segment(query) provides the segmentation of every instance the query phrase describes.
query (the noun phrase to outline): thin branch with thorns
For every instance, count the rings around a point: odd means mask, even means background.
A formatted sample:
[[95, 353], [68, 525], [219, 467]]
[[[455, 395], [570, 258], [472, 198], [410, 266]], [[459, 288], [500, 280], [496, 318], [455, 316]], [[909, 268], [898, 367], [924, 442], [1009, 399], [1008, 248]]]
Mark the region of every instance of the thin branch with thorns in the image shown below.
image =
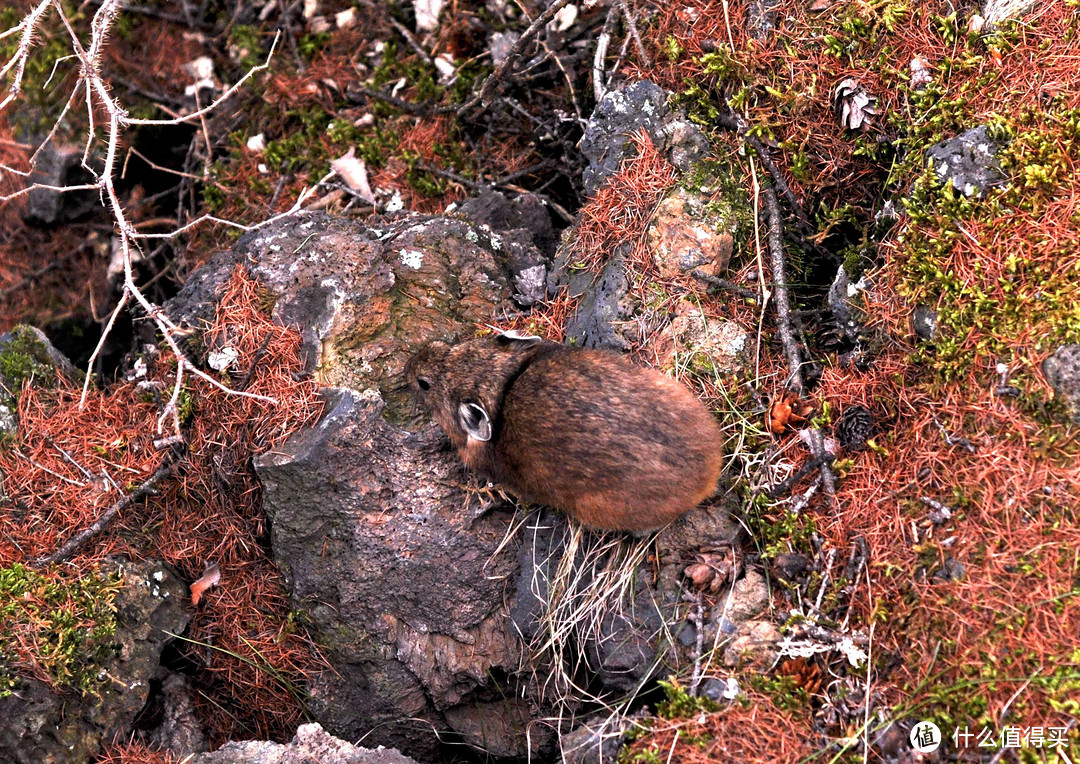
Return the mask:
[[[247, 225], [209, 215], [202, 216], [165, 233], [140, 233], [129, 221], [115, 187], [118, 149], [124, 131], [131, 126], [174, 126], [202, 121], [236, 93], [250, 78], [268, 69], [281, 35], [276, 36], [265, 61], [251, 68], [235, 83], [209, 104], [187, 114], [163, 119], [133, 118], [114, 97], [103, 71], [104, 50], [108, 36], [123, 6], [122, 0], [103, 0], [91, 20], [89, 42], [85, 46], [59, 0], [43, 0], [30, 11], [17, 26], [0, 33], [0, 39], [19, 33], [19, 43], [15, 52], [0, 70], [0, 77], [12, 76], [7, 95], [0, 103], [0, 111], [18, 99], [23, 91], [23, 75], [35, 41], [43, 35], [40, 28], [49, 8], [55, 11], [68, 35], [71, 54], [79, 63], [77, 83], [48, 134], [32, 154], [27, 171], [5, 166], [1, 169], [23, 177], [30, 177], [42, 150], [53, 139], [78, 98], [85, 100], [88, 124], [81, 165], [94, 177], [93, 182], [60, 186], [33, 182], [0, 198], [0, 204], [41, 189], [65, 194], [77, 191], [98, 191], [114, 220], [118, 247], [123, 263], [123, 279], [120, 296], [106, 323], [98, 343], [88, 362], [88, 369], [92, 370], [122, 310], [138, 305], [155, 324], [177, 361], [176, 380], [173, 393], [159, 423], [159, 432], [170, 419], [174, 432], [180, 432], [177, 405], [185, 371], [227, 393], [277, 404], [276, 399], [227, 387], [193, 363], [182, 351], [179, 342], [184, 333], [159, 307], [150, 301], [136, 284], [132, 264], [140, 240], [176, 238], [202, 223], [215, 223], [251, 231], [298, 212], [315, 191], [333, 175], [328, 174], [312, 187], [303, 190], [289, 210], [252, 225]], [[91, 155], [98, 139], [104, 142], [104, 160], [98, 169], [91, 162]], [[99, 137], [96, 116], [103, 114], [105, 119], [103, 137]], [[88, 371], [81, 401], [84, 405], [92, 376]]]

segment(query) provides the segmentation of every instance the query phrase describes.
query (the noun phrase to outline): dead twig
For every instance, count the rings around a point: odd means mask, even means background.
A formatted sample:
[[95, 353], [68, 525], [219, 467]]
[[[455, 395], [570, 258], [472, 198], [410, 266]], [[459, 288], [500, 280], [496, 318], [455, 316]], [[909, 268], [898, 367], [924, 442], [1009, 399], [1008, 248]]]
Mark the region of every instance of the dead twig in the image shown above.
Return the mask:
[[725, 115], [721, 115], [717, 120], [718, 125], [727, 129], [735, 131], [754, 152], [758, 157], [772, 178], [775, 185], [788, 203], [797, 221], [805, 242], [812, 248], [817, 249], [813, 242], [804, 238], [814, 233], [814, 229], [797, 198], [790, 188], [780, 170], [772, 160], [766, 147], [760, 140], [749, 132], [749, 125], [746, 119], [732, 109]]
[[786, 279], [783, 249], [783, 223], [778, 202], [774, 191], [766, 186], [763, 191], [768, 220], [767, 238], [772, 275], [774, 300], [777, 314], [777, 327], [789, 370], [788, 387], [800, 395], [804, 392], [805, 388], [801, 372], [801, 360], [799, 348], [792, 327], [791, 304]]
[[347, 89], [346, 98], [350, 104], [362, 105], [363, 103], [359, 96], [379, 100], [412, 116], [429, 117], [456, 111], [458, 107], [452, 106], [441, 106], [428, 103], [414, 103], [362, 85], [352, 85]]
[[121, 511], [134, 502], [151, 493], [160, 482], [173, 474], [176, 470], [178, 462], [173, 459], [156, 471], [134, 490], [115, 503], [96, 521], [90, 526], [77, 534], [53, 553], [32, 562], [34, 567], [40, 568], [66, 560], [97, 535], [104, 531], [109, 524]]
[[508, 55], [492, 74], [487, 77], [481, 87], [480, 91], [458, 109], [457, 113], [458, 117], [464, 117], [474, 110], [478, 105], [486, 108], [490, 103], [492, 94], [498, 84], [510, 71], [527, 44], [539, 33], [570, 0], [557, 0], [537, 17], [512, 47]]
[[594, 96], [595, 101], [599, 103], [607, 92], [604, 63], [613, 33], [618, 10], [614, 3], [610, 8], [598, 39], [592, 67]]
[[247, 388], [251, 381], [258, 365], [261, 360], [266, 354], [269, 343], [273, 336], [268, 333], [261, 343], [253, 356], [252, 361], [248, 370], [236, 389], [243, 391]]
[[387, 15], [391, 24], [395, 29], [405, 40], [408, 44], [427, 65], [434, 67], [434, 63], [430, 55], [417, 41], [410, 31], [402, 24], [391, 15]]
[[643, 68], [648, 69], [652, 68], [652, 62], [643, 44], [630, 10], [627, 4], [626, 0], [618, 0], [618, 4], [622, 11], [627, 27], [630, 36], [633, 40], [637, 49], [638, 55]]
[[760, 300], [760, 294], [751, 290], [734, 284], [727, 280], [704, 272], [699, 269], [695, 269], [689, 272], [692, 277], [717, 288], [733, 292], [738, 295], [747, 299], [751, 299], [756, 301]]
[[767, 490], [758, 492], [771, 499], [779, 498], [788, 492], [806, 476], [823, 466], [831, 463], [836, 458], [825, 453], [820, 457], [814, 457], [809, 460], [800, 468], [786, 479]]
[[[800, 395], [806, 391], [802, 375], [800, 350], [792, 326], [791, 302], [786, 279], [783, 246], [783, 223], [779, 205], [774, 189], [765, 186], [763, 192], [768, 218], [767, 239], [771, 266], [777, 318], [777, 328], [789, 369], [788, 387]], [[836, 492], [835, 479], [827, 461], [823, 435], [818, 428], [812, 427], [807, 431], [810, 450], [815, 461], [819, 462], [823, 490], [829, 503], [834, 503]]]

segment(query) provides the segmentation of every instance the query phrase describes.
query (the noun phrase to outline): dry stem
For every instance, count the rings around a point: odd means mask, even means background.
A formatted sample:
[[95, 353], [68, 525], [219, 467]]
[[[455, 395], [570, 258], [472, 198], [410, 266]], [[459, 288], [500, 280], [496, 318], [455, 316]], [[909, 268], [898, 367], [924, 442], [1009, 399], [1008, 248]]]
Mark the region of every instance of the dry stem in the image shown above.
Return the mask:
[[[118, 148], [125, 129], [131, 126], [171, 126], [201, 121], [233, 95], [255, 74], [267, 70], [278, 43], [276, 36], [265, 62], [252, 68], [210, 104], [188, 114], [167, 119], [132, 118], [112, 94], [109, 82], [102, 76], [104, 47], [113, 24], [122, 8], [122, 0], [104, 0], [92, 18], [89, 44], [84, 46], [59, 0], [43, 0], [26, 15], [19, 25], [0, 34], [0, 39], [19, 32], [20, 41], [16, 52], [0, 70], [0, 77], [13, 76], [7, 95], [0, 103], [0, 111], [20, 97], [24, 71], [45, 13], [52, 7], [67, 31], [72, 55], [80, 64], [76, 85], [52, 128], [30, 159], [30, 172], [2, 166], [7, 171], [29, 178], [42, 150], [54, 136], [80, 94], [84, 102], [89, 125], [81, 164], [95, 179], [93, 183], [60, 186], [32, 183], [0, 199], [2, 203], [39, 189], [65, 193], [76, 191], [99, 191], [115, 222], [119, 247], [123, 260], [123, 280], [120, 297], [106, 324], [90, 359], [81, 404], [85, 404], [94, 365], [122, 310], [134, 301], [154, 322], [178, 362], [173, 393], [158, 425], [161, 431], [167, 418], [171, 420], [174, 431], [179, 431], [177, 404], [185, 371], [201, 378], [226, 393], [276, 404], [273, 398], [228, 388], [196, 366], [181, 350], [179, 340], [183, 333], [161, 309], [147, 298], [134, 282], [132, 250], [138, 251], [138, 240], [174, 238], [204, 222], [214, 222], [246, 230], [258, 228], [297, 212], [329, 175], [302, 192], [289, 210], [253, 225], [246, 225], [208, 215], [197, 218], [166, 233], [139, 233], [128, 220], [115, 187]], [[100, 140], [94, 116], [104, 114], [104, 161], [99, 169], [91, 165], [90, 158], [95, 142]]]

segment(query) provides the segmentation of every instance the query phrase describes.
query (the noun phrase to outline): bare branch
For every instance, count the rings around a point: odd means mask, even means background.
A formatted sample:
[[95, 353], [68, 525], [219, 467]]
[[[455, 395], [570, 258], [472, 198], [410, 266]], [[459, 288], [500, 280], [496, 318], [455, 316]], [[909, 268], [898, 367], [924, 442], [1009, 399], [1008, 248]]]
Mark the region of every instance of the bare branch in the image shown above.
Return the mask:
[[[174, 126], [203, 120], [258, 73], [267, 70], [281, 36], [276, 35], [264, 63], [254, 67], [210, 104], [189, 114], [168, 119], [134, 119], [112, 94], [101, 72], [104, 49], [111, 29], [123, 7], [123, 0], [103, 0], [91, 20], [89, 42], [85, 47], [59, 0], [42, 0], [16, 28], [0, 34], [0, 38], [21, 32], [20, 43], [14, 55], [0, 70], [0, 77], [13, 76], [8, 96], [0, 104], [0, 110], [21, 94], [23, 74], [41, 18], [50, 5], [56, 12], [67, 33], [72, 54], [67, 57], [79, 60], [79, 78], [63, 109], [46, 138], [35, 151], [30, 160], [31, 168], [43, 149], [55, 135], [81, 92], [84, 96], [88, 126], [81, 164], [96, 178], [94, 183], [61, 186], [34, 183], [0, 198], [2, 203], [39, 189], [63, 193], [78, 191], [98, 191], [116, 223], [116, 238], [123, 261], [123, 282], [120, 298], [111, 313], [90, 359], [80, 405], [84, 405], [96, 363], [120, 313], [135, 302], [156, 325], [177, 360], [176, 379], [171, 397], [159, 421], [159, 431], [167, 419], [172, 419], [175, 432], [179, 432], [178, 402], [186, 372], [229, 394], [277, 404], [273, 398], [230, 388], [200, 369], [184, 355], [177, 338], [183, 333], [164, 312], [144, 295], [135, 282], [132, 253], [138, 239], [174, 238], [203, 222], [216, 222], [249, 231], [296, 213], [332, 173], [302, 192], [288, 211], [253, 225], [245, 225], [207, 215], [165, 234], [139, 234], [128, 219], [115, 186], [118, 150], [123, 131], [131, 125]], [[101, 168], [91, 167], [90, 156], [99, 134], [94, 116], [102, 112], [106, 119], [102, 136], [105, 151]], [[157, 169], [186, 177], [191, 175], [152, 164]], [[6, 170], [25, 178], [32, 174], [4, 166]], [[65, 545], [64, 554], [72, 551]]]
[[0, 113], [10, 103], [18, 97], [22, 88], [22, 81], [37, 27], [46, 9], [52, 4], [53, 0], [42, 0], [22, 21], [19, 25], [7, 31], [0, 37], [5, 36], [21, 29], [22, 33], [16, 52], [0, 71], [0, 80], [14, 70], [13, 80], [8, 90], [8, 94], [0, 104]]
[[90, 526], [74, 536], [56, 551], [33, 562], [33, 566], [39, 568], [68, 559], [88, 542], [103, 531], [120, 512], [135, 501], [151, 493], [161, 481], [176, 472], [177, 461], [170, 461], [155, 472], [133, 491], [115, 503], [107, 510]]
[[280, 31], [276, 34], [266, 59], [263, 63], [252, 68], [239, 80], [209, 105], [182, 117], [167, 119], [135, 119], [124, 116], [123, 122], [124, 126], [137, 125], [173, 126], [195, 121], [212, 112], [239, 90], [245, 82], [257, 73], [268, 69], [281, 35]]
[[768, 230], [767, 239], [769, 249], [777, 316], [777, 327], [789, 369], [789, 387], [800, 395], [805, 390], [801, 372], [801, 361], [799, 349], [792, 327], [790, 301], [786, 279], [783, 246], [782, 218], [775, 192], [770, 188], [766, 187], [763, 192], [768, 218]]
[[491, 96], [497, 84], [507, 75], [526, 46], [554, 17], [560, 10], [568, 4], [570, 0], [556, 0], [542, 13], [537, 17], [512, 47], [508, 55], [495, 71], [486, 78], [479, 92], [472, 98], [458, 109], [458, 116], [464, 116], [470, 112], [478, 105], [488, 106]]

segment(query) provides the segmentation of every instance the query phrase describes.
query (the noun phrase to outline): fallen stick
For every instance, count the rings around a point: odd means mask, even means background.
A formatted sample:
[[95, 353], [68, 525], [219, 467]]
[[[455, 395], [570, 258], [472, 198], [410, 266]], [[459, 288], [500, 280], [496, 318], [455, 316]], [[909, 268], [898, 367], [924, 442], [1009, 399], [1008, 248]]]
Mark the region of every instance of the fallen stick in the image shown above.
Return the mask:
[[478, 105], [487, 106], [495, 87], [508, 73], [525, 47], [554, 17], [562, 8], [568, 4], [570, 0], [557, 0], [536, 18], [528, 28], [514, 44], [506, 57], [493, 73], [486, 78], [479, 92], [457, 110], [458, 117], [464, 117]]
[[178, 461], [171, 461], [158, 469], [134, 490], [115, 503], [90, 526], [77, 534], [64, 544], [56, 551], [33, 562], [33, 567], [40, 568], [66, 560], [97, 535], [104, 531], [109, 524], [121, 511], [134, 502], [152, 492], [161, 481], [175, 473]]
[[[766, 186], [763, 193], [768, 214], [768, 228], [767, 237], [777, 318], [777, 328], [789, 368], [788, 388], [801, 396], [806, 391], [800, 368], [802, 363], [798, 344], [792, 326], [793, 317], [786, 279], [783, 246], [783, 224], [779, 204], [774, 190]], [[808, 443], [814, 461], [818, 463], [823, 489], [829, 504], [834, 503], [836, 492], [835, 478], [831, 470], [824, 445], [824, 436], [818, 428], [812, 426], [808, 432]]]

